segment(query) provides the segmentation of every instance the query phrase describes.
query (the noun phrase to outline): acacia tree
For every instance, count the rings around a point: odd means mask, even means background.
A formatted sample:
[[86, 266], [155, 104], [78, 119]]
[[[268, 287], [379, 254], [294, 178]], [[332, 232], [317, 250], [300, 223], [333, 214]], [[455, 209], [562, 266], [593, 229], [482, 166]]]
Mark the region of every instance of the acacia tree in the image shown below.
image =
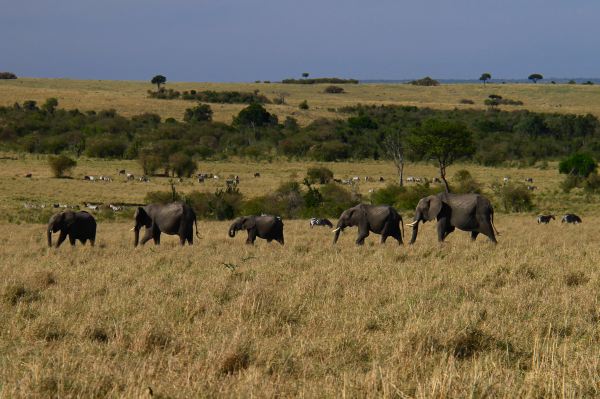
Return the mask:
[[302, 75], [302, 77], [306, 79], [307, 78], [309, 77], [309, 73], [307, 72], [303, 72]]
[[440, 176], [445, 185], [446, 192], [450, 192], [450, 188], [446, 178], [446, 168], [459, 158], [471, 155], [475, 152], [475, 146], [472, 134], [464, 124], [454, 121], [434, 119], [428, 119], [419, 128], [408, 137], [408, 143], [412, 151], [417, 155], [427, 160], [432, 159], [437, 163], [440, 171]]
[[481, 81], [483, 81], [484, 85], [488, 82], [487, 81], [491, 80], [492, 77], [490, 73], [483, 73], [479, 79]]
[[542, 75], [538, 73], [534, 73], [534, 74], [529, 75], [528, 79], [532, 81], [534, 82], [532, 83], [537, 83], [538, 80], [544, 80], [543, 75]]
[[167, 79], [165, 76], [161, 75], [156, 75], [151, 79], [151, 83], [157, 85], [157, 90], [161, 91], [160, 90], [160, 85], [166, 83]]
[[398, 130], [399, 131], [390, 132], [385, 135], [383, 142], [383, 150], [387, 157], [391, 159], [395, 166], [397, 171], [400, 186], [403, 186], [403, 173], [405, 158], [405, 149], [404, 140], [405, 136], [403, 132]]

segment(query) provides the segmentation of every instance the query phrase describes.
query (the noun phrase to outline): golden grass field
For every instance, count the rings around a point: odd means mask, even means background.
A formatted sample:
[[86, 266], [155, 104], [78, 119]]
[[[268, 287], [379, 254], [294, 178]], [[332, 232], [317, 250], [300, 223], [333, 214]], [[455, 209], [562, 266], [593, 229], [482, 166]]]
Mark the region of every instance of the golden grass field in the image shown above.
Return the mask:
[[[147, 397], [149, 386], [156, 397], [412, 397], [416, 398], [485, 397], [592, 397], [600, 395], [600, 254], [596, 246], [600, 230], [595, 198], [559, 192], [556, 164], [546, 169], [503, 169], [456, 165], [449, 173], [465, 167], [487, 187], [507, 175], [516, 181], [532, 176], [539, 189], [535, 202], [545, 209], [582, 211], [583, 225], [536, 225], [534, 215], [507, 215], [497, 211], [494, 223], [502, 234], [496, 247], [481, 237], [473, 244], [465, 232], [454, 232], [443, 245], [437, 244], [434, 225], [425, 224], [415, 245], [398, 247], [391, 241], [380, 247], [377, 236], [370, 235], [364, 248], [354, 246], [355, 229], [348, 229], [334, 248], [329, 228], [309, 228], [306, 220], [285, 220], [285, 246], [258, 240], [254, 247], [245, 245], [245, 232], [231, 239], [226, 235], [229, 222], [199, 222], [201, 238], [191, 247], [179, 247], [175, 237], [164, 236], [160, 248], [150, 244], [134, 250], [130, 222], [100, 222], [96, 247], [63, 245], [59, 250], [46, 248], [44, 224], [21, 223], [22, 203], [142, 202], [147, 191], [169, 189], [168, 178], [155, 178], [150, 183], [126, 182], [115, 173], [122, 168], [138, 173], [136, 162], [80, 159], [72, 179], [51, 179], [45, 157], [5, 155], [0, 162], [1, 210], [19, 224], [0, 222], [5, 233], [0, 258], [0, 397]], [[200, 164], [200, 170], [241, 176], [241, 191], [249, 198], [271, 191], [284, 181], [302, 178], [309, 163], [214, 162]], [[383, 162], [324, 164], [341, 177], [359, 175], [394, 177], [393, 165]], [[177, 185], [177, 190], [215, 190], [223, 181], [198, 184], [189, 179]], [[423, 164], [407, 166], [407, 175], [434, 177], [435, 168]], [[109, 183], [83, 181], [83, 174], [111, 174], [115, 180]], [[384, 184], [378, 182], [359, 185], [361, 193]], [[406, 221], [413, 213], [402, 212]], [[260, 179], [251, 175], [260, 170]]]
[[[486, 168], [468, 164], [451, 166], [449, 176], [466, 168], [490, 195], [490, 186], [508, 175], [514, 182], [533, 177], [535, 210], [528, 214], [504, 214], [496, 204], [495, 224], [501, 234], [495, 247], [483, 237], [472, 243], [468, 233], [457, 231], [439, 246], [432, 223], [422, 226], [415, 246], [379, 245], [378, 236], [369, 236], [364, 247], [354, 246], [356, 229], [348, 229], [335, 247], [328, 228], [309, 228], [307, 220], [285, 220], [285, 247], [258, 239], [255, 246], [245, 246], [245, 232], [232, 239], [227, 237], [228, 222], [198, 222], [201, 237], [193, 246], [179, 247], [177, 238], [163, 235], [160, 246], [133, 247], [132, 222], [124, 218], [99, 222], [96, 246], [46, 248], [45, 225], [36, 223], [56, 211], [50, 204], [117, 203], [142, 203], [147, 191], [170, 190], [169, 178], [152, 178], [150, 183], [128, 182], [116, 172], [122, 168], [139, 176], [141, 169], [135, 161], [79, 159], [71, 179], [52, 179], [46, 156], [0, 153], [0, 226], [4, 232], [0, 258], [0, 398], [97, 397], [148, 397], [161, 398], [224, 397], [571, 398], [600, 397], [600, 215], [597, 197], [576, 189], [567, 195], [560, 190], [556, 163], [525, 168]], [[336, 116], [326, 109], [361, 103], [387, 103], [454, 108], [462, 97], [480, 103], [491, 92], [524, 102], [529, 110], [600, 114], [600, 88], [562, 85], [458, 85], [424, 88], [402, 85], [346, 85], [347, 94], [336, 96], [321, 94], [322, 87], [301, 85], [167, 83], [178, 90], [197, 89], [260, 90], [272, 98], [280, 89], [290, 93], [287, 106], [269, 106], [278, 116], [294, 115], [304, 124], [319, 116]], [[86, 109], [115, 108], [127, 116], [150, 111], [178, 119], [192, 102], [147, 99], [150, 83], [35, 79], [0, 81], [0, 104], [57, 97], [62, 107]], [[249, 198], [269, 193], [288, 180], [302, 181], [308, 167], [318, 163], [276, 161], [272, 162], [231, 161], [199, 163], [199, 172], [217, 173], [222, 178], [201, 184], [189, 178], [175, 184], [178, 192], [211, 191], [225, 186], [225, 177], [239, 174], [241, 192]], [[357, 189], [368, 201], [369, 191], [395, 180], [395, 169], [389, 161], [320, 163], [334, 171], [336, 178], [384, 176], [386, 183], [361, 181]], [[583, 217], [582, 225], [536, 225], [535, 214], [575, 212]], [[407, 164], [404, 176], [434, 177], [437, 169], [427, 164]], [[213, 106], [216, 119], [228, 122], [241, 106]], [[83, 175], [110, 175], [113, 182], [84, 182]], [[297, 104], [306, 98], [312, 107], [307, 111], [297, 110]], [[24, 204], [47, 205], [46, 209], [25, 209]], [[412, 217], [412, 211], [401, 210], [405, 221]]]
[[381, 245], [371, 236], [364, 247], [354, 247], [354, 231], [349, 230], [333, 248], [329, 229], [309, 228], [306, 221], [285, 221], [286, 246], [258, 241], [255, 247], [244, 245], [245, 237], [226, 238], [227, 222], [200, 222], [201, 241], [182, 249], [171, 236], [160, 245], [133, 249], [129, 223], [99, 224], [97, 247], [46, 249], [43, 225], [4, 225], [5, 236], [0, 255], [0, 354], [0, 397], [144, 397], [149, 386], [156, 397], [382, 397], [449, 398], [462, 397], [549, 398], [598, 397], [600, 393], [600, 257], [596, 238], [600, 233], [597, 217], [585, 219], [580, 226], [536, 225], [529, 217], [497, 215], [497, 226], [503, 232], [496, 247], [481, 239], [471, 244], [466, 233], [457, 231], [441, 246], [435, 242], [434, 227], [426, 224], [415, 246]]
[[[499, 94], [506, 98], [524, 101], [524, 107], [507, 106], [503, 109], [528, 109], [534, 111], [584, 114], [591, 113], [600, 117], [600, 87], [579, 85], [523, 84], [489, 84], [485, 86], [478, 84], [456, 84], [433, 87], [419, 87], [403, 84], [371, 84], [343, 85], [346, 94], [324, 94], [323, 89], [328, 85], [302, 85], [296, 84], [167, 82], [166, 87], [178, 90], [228, 90], [249, 91], [258, 90], [271, 99], [283, 92], [288, 94], [285, 105], [267, 105], [268, 109], [283, 120], [287, 116], [294, 116], [302, 125], [320, 117], [340, 117], [333, 110], [340, 107], [361, 104], [398, 104], [445, 109], [464, 108], [484, 108], [483, 101], [491, 94]], [[35, 100], [41, 103], [50, 97], [57, 97], [60, 107], [69, 109], [96, 110], [113, 108], [126, 117], [147, 112], [157, 113], [165, 118], [170, 117], [182, 119], [185, 109], [194, 106], [194, 101], [149, 99], [146, 90], [155, 90], [156, 86], [144, 81], [108, 81], [57, 79], [20, 78], [16, 80], [0, 80], [0, 105], [11, 105], [16, 101]], [[239, 104], [211, 104], [215, 120], [230, 123], [233, 115], [237, 114], [244, 106]], [[304, 111], [297, 107], [305, 99], [311, 108]], [[459, 105], [461, 99], [472, 99], [476, 105]]]

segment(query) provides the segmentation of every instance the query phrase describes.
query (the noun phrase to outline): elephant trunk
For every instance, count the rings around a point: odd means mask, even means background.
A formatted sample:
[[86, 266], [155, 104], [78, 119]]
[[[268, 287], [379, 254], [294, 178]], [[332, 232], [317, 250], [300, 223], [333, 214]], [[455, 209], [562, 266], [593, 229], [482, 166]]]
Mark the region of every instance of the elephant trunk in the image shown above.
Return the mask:
[[412, 231], [412, 235], [410, 243], [412, 246], [416, 240], [418, 233], [418, 227], [419, 221], [417, 221], [416, 224], [412, 225], [413, 230]]
[[52, 245], [52, 231], [51, 227], [48, 227], [47, 232], [47, 237], [48, 247], [51, 247]]
[[134, 247], [137, 247], [139, 243], [139, 230], [140, 230], [139, 226], [136, 225], [133, 229], [134, 231]]
[[336, 227], [337, 228], [332, 231], [335, 233], [334, 237], [333, 244], [336, 244], [338, 240], [340, 234], [343, 230], [345, 226], [344, 227], [342, 223], [338, 223]]
[[410, 243], [412, 246], [416, 240], [418, 233], [419, 223], [422, 219], [422, 216], [420, 212], [417, 212], [414, 217], [413, 222], [406, 225], [412, 227], [412, 235]]
[[237, 229], [235, 224], [232, 224], [228, 232], [228, 234], [230, 238], [234, 238], [236, 234]]

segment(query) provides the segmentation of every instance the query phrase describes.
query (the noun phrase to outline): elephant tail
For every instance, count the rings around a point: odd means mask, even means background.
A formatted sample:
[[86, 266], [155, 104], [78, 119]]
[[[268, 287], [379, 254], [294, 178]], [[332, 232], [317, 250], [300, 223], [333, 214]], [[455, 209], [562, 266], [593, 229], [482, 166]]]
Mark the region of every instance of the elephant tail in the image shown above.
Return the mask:
[[493, 229], [496, 235], [499, 236], [501, 235], [499, 231], [495, 227], [493, 219], [494, 219], [494, 214], [492, 210], [492, 213], [490, 215], [490, 221]]
[[402, 217], [400, 217], [401, 234], [401, 237], [403, 240], [405, 235], [404, 230], [404, 226]]
[[200, 239], [201, 238], [199, 234], [197, 224], [197, 220], [195, 216], [194, 218], [194, 223], [196, 230], [196, 237]]

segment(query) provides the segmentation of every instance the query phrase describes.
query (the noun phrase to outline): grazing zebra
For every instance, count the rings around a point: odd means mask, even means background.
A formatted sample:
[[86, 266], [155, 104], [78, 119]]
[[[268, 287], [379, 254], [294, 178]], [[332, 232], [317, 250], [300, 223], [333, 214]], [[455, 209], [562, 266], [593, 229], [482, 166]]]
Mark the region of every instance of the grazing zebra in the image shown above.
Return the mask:
[[131, 173], [127, 173], [126, 176], [127, 180], [134, 180], [135, 178], [135, 176]]
[[578, 224], [582, 223], [582, 221], [580, 217], [574, 214], [565, 214], [560, 222], [563, 223]]
[[333, 226], [332, 222], [325, 218], [322, 219], [318, 218], [311, 218], [310, 221], [310, 226], [311, 228], [316, 225], [317, 226], [326, 226], [332, 228]]
[[553, 215], [539, 215], [537, 219], [537, 223], [540, 224], [548, 224], [551, 220], [555, 220], [555, 216]]

